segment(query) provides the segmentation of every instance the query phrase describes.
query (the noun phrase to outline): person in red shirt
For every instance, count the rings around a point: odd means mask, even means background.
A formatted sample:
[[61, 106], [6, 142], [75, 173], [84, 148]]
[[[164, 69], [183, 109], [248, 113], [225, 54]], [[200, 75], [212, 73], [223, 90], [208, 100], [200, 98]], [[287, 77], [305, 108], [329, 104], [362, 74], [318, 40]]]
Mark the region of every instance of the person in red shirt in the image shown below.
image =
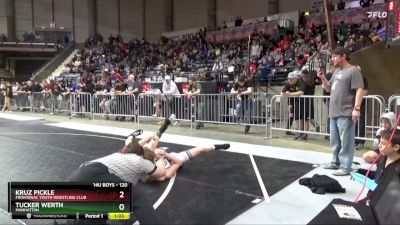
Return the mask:
[[119, 82], [124, 83], [124, 79], [123, 78], [119, 73], [114, 70], [112, 72], [112, 77], [118, 80]]

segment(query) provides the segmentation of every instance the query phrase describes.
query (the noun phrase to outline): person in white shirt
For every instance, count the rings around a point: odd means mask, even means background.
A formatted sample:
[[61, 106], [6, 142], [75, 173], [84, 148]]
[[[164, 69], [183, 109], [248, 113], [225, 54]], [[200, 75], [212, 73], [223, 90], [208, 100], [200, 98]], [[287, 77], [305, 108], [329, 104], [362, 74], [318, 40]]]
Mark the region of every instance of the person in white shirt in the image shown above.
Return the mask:
[[179, 97], [180, 93], [178, 88], [175, 82], [170, 79], [172, 78], [168, 75], [166, 75], [163, 82], [162, 91], [165, 96], [167, 104], [169, 108], [169, 112], [166, 114], [173, 120], [177, 119], [176, 118], [175, 113], [175, 104], [174, 99], [175, 97]]

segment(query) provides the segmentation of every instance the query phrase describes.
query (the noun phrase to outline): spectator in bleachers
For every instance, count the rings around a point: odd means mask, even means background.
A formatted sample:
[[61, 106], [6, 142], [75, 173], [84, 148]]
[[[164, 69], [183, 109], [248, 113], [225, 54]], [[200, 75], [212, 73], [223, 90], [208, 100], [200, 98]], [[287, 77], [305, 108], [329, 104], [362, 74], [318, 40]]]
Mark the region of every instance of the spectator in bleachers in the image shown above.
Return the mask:
[[227, 27], [227, 25], [225, 21], [223, 21], [222, 25], [222, 29], [226, 29]]
[[361, 23], [360, 28], [361, 32], [363, 32], [363, 34], [368, 34], [369, 30], [370, 30], [371, 26], [370, 22], [366, 19], [363, 19]]
[[262, 48], [258, 41], [253, 41], [253, 43], [251, 47], [251, 52], [250, 57], [257, 58], [259, 58], [262, 50]]
[[241, 26], [243, 22], [243, 20], [241, 16], [239, 16], [237, 17], [236, 18], [234, 22], [235, 22], [235, 27]]
[[362, 8], [366, 8], [370, 6], [371, 5], [373, 1], [369, 0], [360, 0], [360, 5]]
[[258, 68], [258, 71], [260, 71], [258, 77], [256, 77], [256, 80], [261, 80], [259, 79], [266, 80], [264, 79], [268, 80], [269, 85], [270, 84], [272, 80], [273, 76], [272, 71], [271, 71], [274, 65], [272, 61], [268, 61], [266, 58], [262, 58], [261, 62]]
[[339, 0], [338, 4], [337, 5], [337, 10], [344, 10], [345, 8], [345, 2], [343, 0]]

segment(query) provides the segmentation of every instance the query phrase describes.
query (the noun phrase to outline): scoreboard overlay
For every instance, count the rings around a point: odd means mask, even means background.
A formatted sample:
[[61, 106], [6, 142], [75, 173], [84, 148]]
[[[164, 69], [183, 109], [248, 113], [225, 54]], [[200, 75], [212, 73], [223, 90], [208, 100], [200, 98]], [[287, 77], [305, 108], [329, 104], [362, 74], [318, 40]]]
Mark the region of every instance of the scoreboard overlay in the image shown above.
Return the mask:
[[8, 182], [8, 210], [11, 214], [12, 219], [101, 219], [122, 220], [130, 218], [131, 208], [131, 183], [125, 182], [93, 182], [89, 183], [75, 182]]

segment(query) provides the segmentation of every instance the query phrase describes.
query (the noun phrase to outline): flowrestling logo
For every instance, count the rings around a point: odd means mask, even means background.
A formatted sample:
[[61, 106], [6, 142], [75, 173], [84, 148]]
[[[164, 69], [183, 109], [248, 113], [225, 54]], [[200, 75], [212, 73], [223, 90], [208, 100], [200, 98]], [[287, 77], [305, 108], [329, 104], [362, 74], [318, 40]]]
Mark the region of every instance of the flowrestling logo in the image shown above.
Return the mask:
[[387, 16], [387, 12], [385, 11], [381, 12], [367, 12], [368, 16], [368, 18], [380, 18], [378, 19], [386, 18]]

